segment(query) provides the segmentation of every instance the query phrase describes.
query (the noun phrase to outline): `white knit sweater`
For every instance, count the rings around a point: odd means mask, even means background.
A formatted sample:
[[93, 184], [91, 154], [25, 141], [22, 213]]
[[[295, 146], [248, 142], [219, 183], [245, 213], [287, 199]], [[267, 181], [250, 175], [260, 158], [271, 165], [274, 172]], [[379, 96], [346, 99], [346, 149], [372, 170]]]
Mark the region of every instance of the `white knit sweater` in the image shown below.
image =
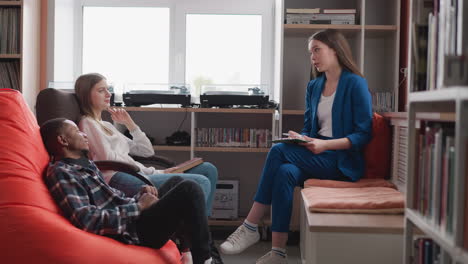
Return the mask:
[[[129, 154], [146, 157], [154, 155], [154, 150], [152, 144], [139, 127], [133, 131], [130, 132], [134, 140], [128, 138], [115, 128], [111, 123], [104, 121], [98, 121], [89, 117], [85, 117], [80, 121], [79, 126], [80, 130], [86, 133], [88, 138], [90, 152], [89, 155], [92, 160], [110, 160], [126, 162], [136, 165], [140, 168], [140, 172], [146, 175], [149, 175], [162, 173], [162, 170], [157, 170], [153, 167], [146, 167], [142, 164], [134, 160]], [[103, 175], [106, 182], [109, 182], [111, 178], [116, 172], [114, 171], [103, 171]], [[111, 136], [107, 134], [102, 126], [104, 126], [113, 132]]]

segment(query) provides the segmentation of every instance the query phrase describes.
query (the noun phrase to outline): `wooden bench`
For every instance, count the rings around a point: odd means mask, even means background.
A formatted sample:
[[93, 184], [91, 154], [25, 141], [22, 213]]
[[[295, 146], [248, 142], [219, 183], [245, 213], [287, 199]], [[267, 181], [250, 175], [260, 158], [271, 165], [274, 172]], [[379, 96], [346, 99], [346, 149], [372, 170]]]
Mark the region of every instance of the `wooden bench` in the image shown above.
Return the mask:
[[302, 197], [300, 211], [300, 247], [302, 264], [333, 264], [337, 263], [354, 264], [394, 264], [401, 263], [403, 258], [403, 241], [404, 219], [403, 215], [346, 214], [326, 213], [311, 213], [308, 208], [307, 200]]

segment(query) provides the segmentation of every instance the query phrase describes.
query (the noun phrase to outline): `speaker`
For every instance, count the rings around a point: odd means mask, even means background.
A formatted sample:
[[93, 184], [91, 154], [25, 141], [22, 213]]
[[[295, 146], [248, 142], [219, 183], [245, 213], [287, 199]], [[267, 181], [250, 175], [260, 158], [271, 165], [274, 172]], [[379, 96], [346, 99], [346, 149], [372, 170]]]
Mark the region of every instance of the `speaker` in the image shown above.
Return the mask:
[[234, 219], [238, 218], [239, 192], [239, 184], [237, 180], [219, 180], [216, 186], [212, 210], [211, 218], [222, 219]]

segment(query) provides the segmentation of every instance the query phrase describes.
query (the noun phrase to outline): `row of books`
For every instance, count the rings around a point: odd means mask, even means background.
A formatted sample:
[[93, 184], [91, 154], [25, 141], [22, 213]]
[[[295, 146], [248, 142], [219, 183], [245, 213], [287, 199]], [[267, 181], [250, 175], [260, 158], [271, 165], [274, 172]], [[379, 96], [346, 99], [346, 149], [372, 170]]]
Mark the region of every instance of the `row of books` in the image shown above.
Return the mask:
[[441, 232], [447, 234], [452, 234], [454, 230], [453, 226], [454, 216], [454, 192], [455, 168], [454, 123], [448, 123], [421, 121], [421, 127], [419, 131], [417, 143], [417, 163], [416, 167], [414, 200], [415, 210], [419, 211], [429, 222], [439, 227]]
[[444, 258], [441, 252], [441, 247], [432, 240], [433, 239], [423, 237], [419, 237], [414, 240], [413, 247], [414, 257], [412, 263], [417, 264], [448, 264], [452, 263], [450, 259]]
[[295, 9], [288, 8], [286, 11], [286, 18], [285, 23], [288, 24], [356, 24], [356, 9], [324, 9], [322, 13], [320, 12], [320, 8], [305, 9]]
[[201, 147], [237, 147], [260, 148], [266, 148], [271, 147], [272, 132], [268, 129], [237, 128], [196, 128], [196, 146]]
[[6, 62], [0, 62], [0, 88], [11, 88], [17, 90], [19, 90], [19, 83], [20, 69], [19, 62], [17, 61], [10, 61]]
[[394, 110], [394, 93], [392, 92], [373, 92], [372, 95], [372, 101], [373, 111], [376, 112], [393, 112]]
[[16, 54], [20, 53], [20, 34], [21, 30], [20, 25], [21, 25], [20, 20], [20, 9], [16, 7], [5, 7], [0, 9], [0, 54]]
[[414, 67], [413, 72], [413, 91], [435, 90], [452, 85], [463, 84], [458, 82], [468, 82], [468, 77], [466, 71], [457, 71], [457, 66], [462, 67], [468, 63], [463, 45], [462, 30], [466, 31], [463, 27], [461, 18], [462, 14], [462, 0], [417, 0], [416, 4], [418, 7], [415, 12], [415, 18], [412, 27], [412, 33], [413, 37], [412, 46], [412, 58]]

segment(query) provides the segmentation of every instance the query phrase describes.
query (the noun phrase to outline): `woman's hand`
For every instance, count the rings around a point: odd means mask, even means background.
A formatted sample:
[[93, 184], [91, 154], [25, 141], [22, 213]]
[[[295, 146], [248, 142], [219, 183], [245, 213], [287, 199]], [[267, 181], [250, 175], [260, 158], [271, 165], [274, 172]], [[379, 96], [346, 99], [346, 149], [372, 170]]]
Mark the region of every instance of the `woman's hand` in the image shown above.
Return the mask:
[[137, 126], [131, 117], [125, 109], [121, 108], [108, 108], [107, 110], [111, 115], [112, 120], [115, 122], [125, 125], [129, 131], [134, 131], [137, 127]]
[[315, 154], [319, 154], [329, 149], [328, 148], [327, 140], [323, 140], [315, 138], [311, 138], [306, 136], [303, 136], [305, 140], [310, 141], [307, 143], [303, 143], [299, 144], [305, 147], [309, 150]]

